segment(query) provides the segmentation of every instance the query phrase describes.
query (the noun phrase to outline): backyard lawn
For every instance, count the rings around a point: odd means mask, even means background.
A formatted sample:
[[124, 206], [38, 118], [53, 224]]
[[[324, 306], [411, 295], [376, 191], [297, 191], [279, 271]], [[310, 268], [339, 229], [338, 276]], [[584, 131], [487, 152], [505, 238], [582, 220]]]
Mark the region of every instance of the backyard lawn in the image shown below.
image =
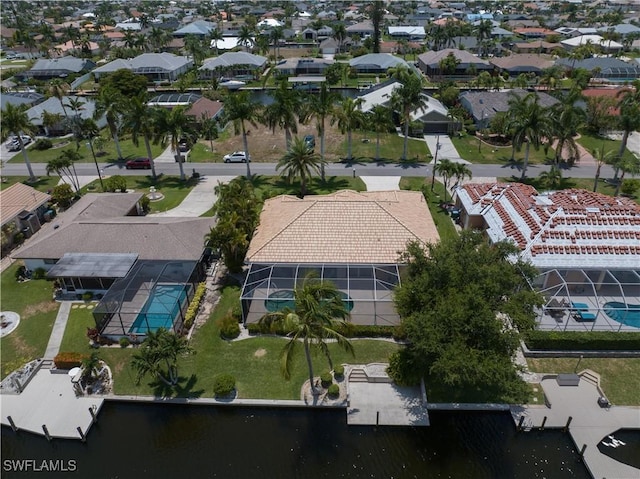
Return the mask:
[[0, 275], [2, 311], [14, 311], [20, 315], [20, 324], [14, 331], [0, 340], [0, 355], [2, 366], [2, 377], [29, 361], [43, 356], [49, 339], [58, 309], [58, 303], [52, 300], [52, 282], [44, 280], [30, 280], [19, 284], [14, 277], [19, 264], [15, 263]]
[[57, 175], [45, 176], [38, 177], [35, 183], [28, 183], [29, 176], [3, 176], [0, 185], [0, 191], [7, 188], [18, 182], [26, 184], [41, 192], [47, 192], [53, 189], [58, 183], [60, 179]]
[[[477, 137], [465, 134], [461, 138], [452, 134], [451, 139], [461, 157], [466, 160], [476, 164], [496, 164], [507, 163], [511, 160], [512, 146], [499, 147], [482, 142], [479, 149], [479, 142]], [[545, 155], [544, 147], [536, 150], [531, 146], [529, 160], [529, 164], [542, 164], [553, 161], [555, 153], [551, 147]], [[516, 162], [523, 162], [525, 151], [525, 146], [518, 152], [517, 150], [515, 156]]]

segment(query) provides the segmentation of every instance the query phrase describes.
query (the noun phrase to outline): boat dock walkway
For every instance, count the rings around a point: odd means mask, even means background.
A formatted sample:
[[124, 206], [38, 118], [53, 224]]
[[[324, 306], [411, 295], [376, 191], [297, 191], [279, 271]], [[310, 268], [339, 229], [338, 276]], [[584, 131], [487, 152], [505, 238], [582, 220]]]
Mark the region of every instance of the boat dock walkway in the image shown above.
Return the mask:
[[598, 445], [603, 439], [622, 428], [640, 429], [640, 408], [619, 406], [601, 407], [598, 400], [604, 396], [598, 385], [599, 376], [589, 371], [582, 371], [576, 385], [561, 385], [556, 375], [544, 376], [540, 382], [546, 396], [548, 405], [514, 406], [510, 409], [517, 425], [523, 420], [522, 426], [525, 430], [535, 428], [565, 428], [571, 417], [568, 430], [578, 450], [583, 452], [584, 462], [594, 478], [637, 479], [640, 475], [639, 470], [615, 460], [600, 452]]

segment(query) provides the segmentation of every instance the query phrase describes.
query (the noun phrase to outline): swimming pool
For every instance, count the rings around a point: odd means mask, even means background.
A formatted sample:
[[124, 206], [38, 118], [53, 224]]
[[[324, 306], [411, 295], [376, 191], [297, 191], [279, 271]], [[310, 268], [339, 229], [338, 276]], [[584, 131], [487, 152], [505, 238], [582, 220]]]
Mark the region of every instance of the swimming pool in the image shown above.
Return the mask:
[[638, 328], [640, 328], [640, 305], [627, 304], [620, 302], [608, 302], [604, 304], [604, 312], [613, 320], [622, 324]]
[[[280, 290], [269, 294], [268, 300], [265, 300], [265, 308], [270, 312], [275, 312], [280, 311], [286, 308], [293, 310], [295, 309], [294, 292], [293, 290]], [[346, 293], [339, 291], [346, 310], [349, 312], [353, 309], [354, 305], [353, 301]]]
[[188, 285], [176, 284], [159, 284], [154, 288], [130, 329], [128, 333], [145, 334], [149, 331], [156, 331], [161, 328], [172, 329], [175, 319], [178, 315], [181, 306], [187, 296], [187, 289]]

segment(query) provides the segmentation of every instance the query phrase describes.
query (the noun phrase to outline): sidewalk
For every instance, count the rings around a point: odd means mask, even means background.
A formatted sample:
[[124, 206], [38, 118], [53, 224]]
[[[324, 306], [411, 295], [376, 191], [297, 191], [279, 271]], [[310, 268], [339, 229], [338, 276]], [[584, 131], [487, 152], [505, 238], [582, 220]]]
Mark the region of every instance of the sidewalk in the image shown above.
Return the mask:
[[399, 176], [360, 176], [361, 180], [365, 183], [367, 191], [391, 191], [400, 190], [399, 184], [401, 177]]
[[198, 217], [210, 210], [217, 200], [215, 192], [215, 187], [220, 183], [227, 183], [232, 180], [236, 176], [209, 176], [205, 177], [201, 177], [199, 182], [177, 207], [164, 212], [149, 214], [150, 217]]

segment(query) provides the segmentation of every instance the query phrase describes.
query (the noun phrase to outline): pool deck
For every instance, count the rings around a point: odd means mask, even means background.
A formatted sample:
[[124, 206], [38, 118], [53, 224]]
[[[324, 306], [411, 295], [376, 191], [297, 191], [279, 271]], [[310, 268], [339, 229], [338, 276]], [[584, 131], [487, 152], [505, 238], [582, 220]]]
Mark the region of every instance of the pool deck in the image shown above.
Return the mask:
[[579, 452], [585, 444], [584, 462], [594, 478], [636, 479], [640, 477], [640, 470], [621, 463], [601, 453], [597, 447], [601, 440], [621, 428], [640, 429], [640, 408], [634, 407], [612, 406], [604, 409], [598, 405], [598, 398], [602, 395], [595, 383], [586, 379], [587, 375], [581, 377], [577, 386], [560, 386], [555, 376], [544, 377], [540, 383], [544, 391], [549, 407], [543, 405], [523, 406], [513, 406], [510, 411], [517, 425], [524, 416], [523, 429], [540, 428], [546, 417], [545, 428], [565, 428], [568, 418], [572, 417], [569, 432]]

